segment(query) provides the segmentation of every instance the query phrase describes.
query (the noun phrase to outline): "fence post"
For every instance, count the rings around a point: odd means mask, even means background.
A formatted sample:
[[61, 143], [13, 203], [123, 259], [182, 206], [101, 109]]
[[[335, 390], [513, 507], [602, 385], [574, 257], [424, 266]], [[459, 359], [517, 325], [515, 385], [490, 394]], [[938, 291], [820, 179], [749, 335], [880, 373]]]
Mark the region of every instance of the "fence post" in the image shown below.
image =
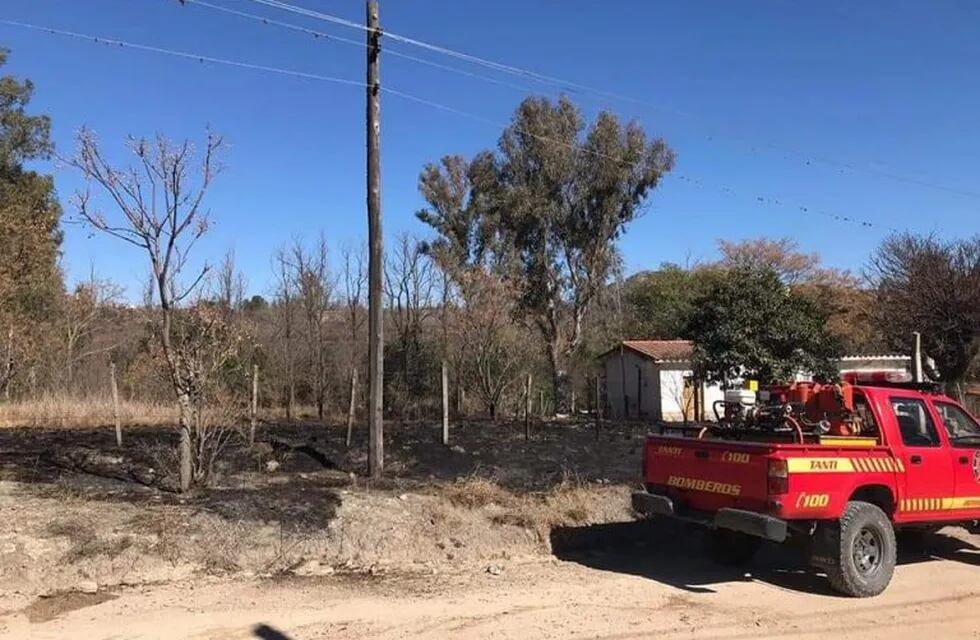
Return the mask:
[[116, 366], [114, 361], [110, 361], [110, 381], [113, 404], [114, 419], [116, 443], [118, 448], [122, 446], [122, 432], [121, 419], [120, 404], [117, 381], [116, 374]]
[[442, 391], [442, 445], [449, 445], [449, 395], [448, 372], [445, 360], [443, 360], [442, 365], [441, 377]]
[[600, 375], [596, 375], [595, 380], [595, 432], [596, 440], [598, 440], [600, 436], [600, 431], [602, 416], [601, 393]]
[[532, 374], [528, 372], [525, 387], [525, 404], [524, 427], [525, 440], [530, 440], [530, 424], [532, 405], [531, 393], [532, 389]]
[[358, 372], [356, 367], [352, 367], [351, 378], [351, 385], [350, 400], [347, 421], [347, 427], [345, 443], [348, 449], [351, 445], [353, 425], [356, 414], [356, 398], [358, 379]]
[[252, 374], [250, 417], [249, 446], [254, 445], [257, 425], [258, 391], [259, 365], [253, 363]]

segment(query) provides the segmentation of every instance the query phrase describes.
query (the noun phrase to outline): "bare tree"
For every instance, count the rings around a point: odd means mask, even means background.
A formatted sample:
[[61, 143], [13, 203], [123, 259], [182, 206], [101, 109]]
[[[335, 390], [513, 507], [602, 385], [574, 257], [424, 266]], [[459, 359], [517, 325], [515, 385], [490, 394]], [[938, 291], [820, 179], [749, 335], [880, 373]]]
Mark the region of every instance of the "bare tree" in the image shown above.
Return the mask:
[[328, 263], [328, 250], [325, 237], [321, 234], [312, 248], [308, 250], [299, 242], [294, 243], [292, 250], [292, 262], [297, 290], [297, 299], [302, 310], [305, 326], [306, 353], [308, 360], [308, 381], [317, 409], [318, 418], [324, 421], [327, 383], [327, 355], [326, 330], [334, 284], [331, 278]]
[[424, 252], [422, 244], [404, 233], [396, 239], [394, 247], [385, 259], [385, 296], [391, 323], [394, 346], [389, 352], [389, 357], [397, 357], [397, 368], [389, 369], [402, 393], [402, 400], [410, 403], [417, 409], [426, 372], [421, 370], [423, 351], [424, 326], [434, 310], [433, 297], [435, 286], [432, 262]]
[[296, 305], [296, 281], [287, 248], [279, 248], [273, 256], [273, 268], [276, 280], [276, 285], [273, 310], [277, 325], [277, 332], [282, 342], [282, 353], [285, 377], [284, 402], [287, 421], [292, 420], [296, 399], [295, 343]]
[[874, 314], [891, 347], [911, 352], [913, 332], [921, 332], [923, 348], [934, 360], [939, 374], [949, 393], [964, 399], [963, 383], [980, 358], [980, 235], [959, 240], [945, 241], [933, 236], [920, 237], [908, 233], [888, 237], [871, 258], [866, 272], [876, 291]]
[[360, 343], [358, 337], [365, 320], [363, 312], [363, 290], [367, 280], [366, 267], [366, 254], [365, 249], [362, 245], [356, 253], [349, 247], [345, 247], [342, 252], [343, 264], [343, 275], [345, 302], [348, 315], [349, 345], [350, 352], [349, 362], [351, 394], [348, 414], [346, 444], [350, 447], [357, 395], [357, 365], [359, 358], [359, 351], [356, 346]]
[[118, 303], [123, 294], [123, 288], [107, 279], [99, 279], [92, 268], [88, 280], [77, 285], [73, 293], [67, 296], [64, 308], [64, 367], [65, 385], [70, 391], [74, 384], [74, 372], [76, 364], [94, 355], [110, 351], [119, 343], [115, 340], [100, 344], [91, 344], [99, 326], [105, 319], [110, 306]]
[[491, 420], [496, 420], [504, 393], [513, 385], [519, 383], [519, 375], [527, 358], [527, 335], [522, 326], [514, 321], [516, 295], [502, 279], [477, 268], [459, 275], [463, 306], [458, 315], [456, 340], [466, 354], [461, 359], [461, 367], [469, 387], [473, 389]]
[[89, 130], [83, 129], [78, 136], [78, 150], [69, 163], [80, 170], [89, 182], [98, 185], [110, 198], [121, 217], [104, 215], [93, 203], [88, 190], [79, 192], [74, 200], [81, 218], [93, 228], [144, 251], [151, 265], [158, 304], [158, 338], [179, 410], [179, 483], [181, 491], [188, 491], [196, 478], [202, 477], [201, 468], [195, 469], [194, 451], [201, 443], [195, 441], [195, 427], [200, 423], [201, 377], [193, 362], [175, 341], [175, 315], [182, 302], [195, 291], [208, 270], [206, 265], [185, 280], [193, 245], [208, 231], [209, 211], [202, 206], [205, 194], [221, 168], [217, 157], [223, 146], [222, 138], [208, 132], [196, 181], [193, 174], [195, 154], [190, 142], [173, 143], [160, 135], [154, 140], [130, 138], [129, 148], [138, 161], [128, 168], [114, 168], [103, 155], [95, 137]]
[[231, 311], [240, 309], [243, 303], [246, 287], [245, 275], [237, 269], [235, 249], [230, 249], [226, 253], [217, 271], [218, 300], [226, 310]]

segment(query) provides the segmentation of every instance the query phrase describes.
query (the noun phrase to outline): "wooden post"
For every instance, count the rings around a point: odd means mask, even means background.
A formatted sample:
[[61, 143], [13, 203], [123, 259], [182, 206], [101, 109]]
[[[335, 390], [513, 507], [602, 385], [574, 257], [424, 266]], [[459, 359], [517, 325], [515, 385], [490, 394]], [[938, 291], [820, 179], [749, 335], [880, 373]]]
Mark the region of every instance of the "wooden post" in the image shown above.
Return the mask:
[[122, 429], [121, 420], [120, 403], [116, 373], [116, 367], [115, 362], [110, 361], [110, 381], [113, 404], [114, 419], [116, 443], [119, 448], [123, 445], [122, 437]]
[[356, 399], [358, 380], [358, 371], [356, 367], [352, 367], [350, 383], [350, 400], [347, 421], [347, 427], [345, 443], [348, 448], [351, 444], [353, 426], [356, 416]]
[[547, 415], [546, 412], [545, 402], [544, 395], [544, 389], [539, 389], [539, 415], [543, 417], [543, 416]]
[[531, 393], [532, 389], [532, 374], [528, 372], [525, 387], [525, 409], [524, 422], [525, 440], [530, 440], [530, 423], [532, 407]]
[[383, 475], [383, 329], [382, 288], [383, 266], [381, 199], [380, 132], [380, 84], [379, 67], [381, 31], [378, 0], [367, 0], [367, 15], [367, 195], [369, 254], [369, 388], [368, 417], [369, 429], [368, 470], [371, 477], [377, 479]]
[[598, 440], [600, 436], [600, 432], [602, 416], [601, 391], [601, 386], [600, 377], [597, 375], [595, 379], [595, 431], [596, 439]]
[[249, 447], [254, 445], [257, 426], [258, 391], [259, 368], [258, 364], [253, 364], [250, 415]]
[[449, 442], [449, 389], [447, 364], [443, 360], [441, 373], [442, 385], [442, 444], [448, 446]]

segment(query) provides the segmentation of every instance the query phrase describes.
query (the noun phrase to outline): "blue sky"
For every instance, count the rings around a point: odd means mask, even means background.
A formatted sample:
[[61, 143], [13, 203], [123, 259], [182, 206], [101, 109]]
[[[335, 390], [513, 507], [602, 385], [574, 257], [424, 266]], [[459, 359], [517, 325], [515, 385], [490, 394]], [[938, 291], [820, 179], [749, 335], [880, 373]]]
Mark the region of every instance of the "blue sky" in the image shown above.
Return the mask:
[[[592, 0], [381, 0], [382, 25], [390, 31], [634, 98], [633, 102], [572, 95], [590, 118], [602, 107], [640, 122], [649, 133], [665, 137], [677, 152], [679, 163], [620, 242], [628, 271], [713, 256], [716, 239], [794, 236], [806, 250], [819, 252], [829, 264], [858, 270], [890, 228], [951, 236], [980, 233], [980, 81], [980, 4], [957, 0], [926, 2], [658, 1], [596, 2]], [[0, 25], [0, 43], [13, 50], [4, 72], [29, 77], [38, 85], [32, 110], [51, 114], [57, 150], [69, 154], [75, 132], [84, 124], [95, 130], [113, 157], [123, 159], [123, 142], [128, 134], [202, 139], [207, 125], [227, 138], [226, 170], [208, 198], [215, 224], [201, 251], [216, 256], [233, 246], [254, 294], [269, 292], [269, 255], [280, 244], [323, 232], [334, 249], [361, 242], [365, 234], [363, 89], [200, 63], [150, 53], [116, 48]], [[0, 17], [178, 50], [362, 81], [364, 49], [328, 42], [172, 0], [4, 0]], [[383, 186], [385, 235], [428, 233], [413, 215], [421, 205], [416, 179], [423, 165], [451, 152], [468, 156], [495, 145], [501, 128], [386, 95], [383, 102]], [[498, 122], [506, 122], [523, 95], [519, 91], [387, 56], [382, 61], [383, 84]], [[146, 267], [136, 250], [67, 223], [63, 262], [72, 281], [94, 268], [137, 293]], [[361, 40], [363, 33], [238, 0], [210, 2]], [[363, 22], [361, 0], [288, 0], [295, 4]], [[64, 202], [82, 184], [73, 170], [50, 163]], [[390, 43], [390, 47], [459, 67], [462, 63]], [[868, 221], [872, 228], [833, 219], [832, 214]], [[971, 192], [967, 196], [917, 182]], [[558, 90], [538, 85], [538, 93], [555, 95]]]

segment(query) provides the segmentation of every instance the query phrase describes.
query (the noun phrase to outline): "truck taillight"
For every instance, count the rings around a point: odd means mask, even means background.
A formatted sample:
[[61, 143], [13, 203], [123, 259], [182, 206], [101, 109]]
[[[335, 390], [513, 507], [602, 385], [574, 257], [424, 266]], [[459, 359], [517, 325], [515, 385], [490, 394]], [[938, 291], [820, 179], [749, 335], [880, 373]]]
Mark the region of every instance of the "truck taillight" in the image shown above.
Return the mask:
[[768, 491], [769, 495], [780, 495], [788, 493], [788, 465], [786, 459], [770, 459], [768, 463]]

